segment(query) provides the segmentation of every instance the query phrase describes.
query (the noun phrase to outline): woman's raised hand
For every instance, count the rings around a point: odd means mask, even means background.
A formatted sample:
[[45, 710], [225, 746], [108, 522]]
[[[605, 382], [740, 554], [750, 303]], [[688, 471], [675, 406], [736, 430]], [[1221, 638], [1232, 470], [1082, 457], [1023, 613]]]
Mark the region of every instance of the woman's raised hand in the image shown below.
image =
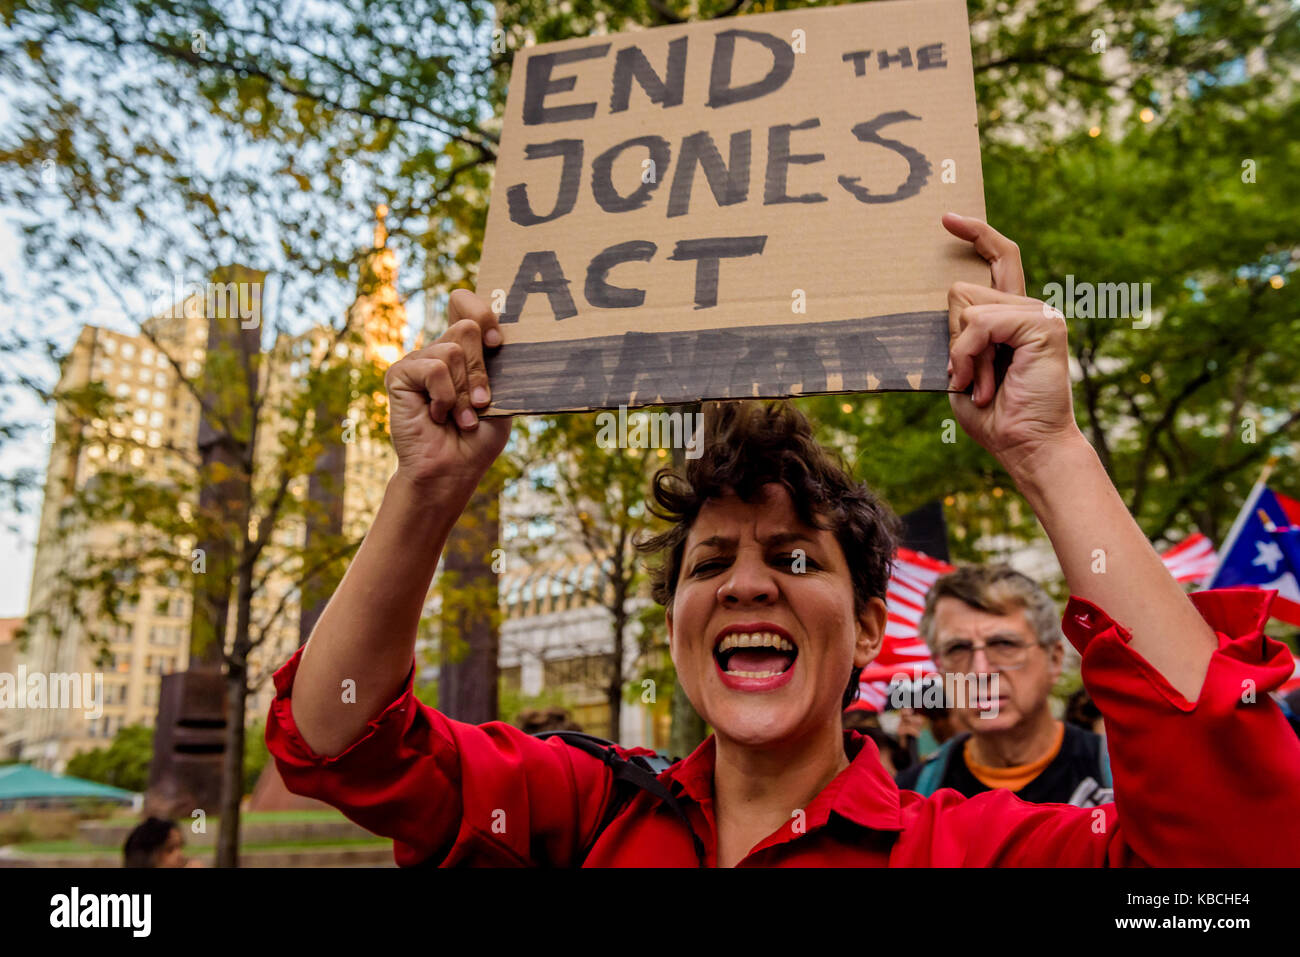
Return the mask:
[[385, 382], [389, 398], [390, 430], [398, 461], [398, 475], [416, 487], [466, 500], [509, 439], [512, 417], [479, 418], [477, 411], [489, 406], [491, 393], [484, 357], [485, 350], [499, 346], [503, 339], [498, 319], [485, 302], [468, 290], [459, 289], [450, 294], [448, 329], [437, 341], [402, 358], [387, 370]]

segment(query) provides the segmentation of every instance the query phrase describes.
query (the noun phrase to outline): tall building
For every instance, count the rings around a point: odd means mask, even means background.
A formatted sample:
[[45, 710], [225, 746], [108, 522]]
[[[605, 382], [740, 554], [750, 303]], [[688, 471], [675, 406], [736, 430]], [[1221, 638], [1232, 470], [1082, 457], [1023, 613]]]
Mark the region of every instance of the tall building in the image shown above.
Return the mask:
[[[193, 583], [177, 575], [166, 581], [140, 581], [139, 601], [118, 609], [124, 623], [115, 625], [89, 601], [82, 621], [65, 602], [54, 601], [58, 569], [84, 567], [84, 557], [117, 547], [129, 538], [134, 526], [125, 520], [92, 519], [64, 510], [77, 490], [86, 490], [105, 469], [129, 469], [149, 481], [164, 482], [170, 472], [194, 481], [198, 464], [196, 445], [201, 409], [192, 389], [176, 375], [176, 367], [193, 382], [203, 370], [212, 304], [210, 295], [193, 295], [141, 324], [141, 334], [128, 335], [93, 326], [84, 327], [61, 368], [57, 394], [101, 385], [113, 399], [110, 417], [79, 424], [61, 402], [56, 412], [29, 599], [30, 631], [26, 653], [18, 657], [30, 674], [102, 674], [102, 713], [89, 720], [83, 709], [31, 708], [18, 711], [11, 736], [22, 759], [59, 772], [74, 753], [105, 745], [125, 725], [154, 723], [158, 704], [159, 676], [188, 667]], [[264, 494], [278, 481], [283, 421], [278, 405], [303, 384], [308, 366], [324, 360], [388, 364], [403, 353], [406, 313], [396, 286], [397, 260], [386, 242], [381, 206], [373, 251], [364, 260], [356, 301], [349, 310], [346, 327], [362, 333], [357, 341], [321, 324], [296, 337], [280, 336], [262, 364], [259, 391], [266, 398], [254, 453], [254, 495]], [[264, 718], [274, 692], [269, 676], [298, 646], [300, 605], [294, 563], [284, 559], [303, 544], [307, 524], [297, 517], [278, 523], [252, 577], [258, 588], [251, 603], [254, 631], [267, 637], [250, 655], [251, 688], [245, 716], [248, 723]], [[341, 531], [358, 539], [365, 533], [397, 462], [387, 436], [373, 433], [361, 416], [347, 415], [338, 424], [343, 480]], [[312, 493], [310, 477], [300, 474], [289, 481], [288, 492], [299, 500]], [[177, 554], [190, 556], [193, 539], [176, 541]], [[233, 636], [235, 620], [233, 594], [226, 641]], [[197, 501], [181, 503], [181, 514], [187, 521]], [[49, 618], [31, 613], [48, 608]]]
[[[141, 334], [132, 336], [93, 326], [84, 327], [61, 368], [58, 395], [98, 385], [112, 397], [111, 418], [79, 423], [62, 402], [56, 409], [30, 592], [28, 646], [20, 661], [30, 675], [102, 674], [103, 708], [22, 708], [16, 717], [19, 757], [57, 771], [73, 753], [102, 745], [127, 723], [152, 723], [158, 699], [159, 675], [185, 667], [188, 645], [190, 598], [187, 581], [143, 582], [137, 603], [119, 607], [121, 625], [88, 607], [83, 621], [64, 602], [56, 603], [54, 591], [59, 569], [85, 569], [84, 555], [115, 547], [131, 533], [131, 524], [122, 520], [89, 521], [66, 510], [77, 490], [86, 490], [105, 470], [130, 470], [151, 480], [164, 481], [170, 469], [186, 469], [186, 451], [195, 447], [199, 409], [197, 400], [176, 374], [177, 367], [189, 378], [200, 372], [207, 338], [202, 300], [191, 297], [172, 311], [144, 322]], [[106, 659], [102, 665], [95, 659], [101, 645]], [[49, 617], [33, 614], [48, 609]]]

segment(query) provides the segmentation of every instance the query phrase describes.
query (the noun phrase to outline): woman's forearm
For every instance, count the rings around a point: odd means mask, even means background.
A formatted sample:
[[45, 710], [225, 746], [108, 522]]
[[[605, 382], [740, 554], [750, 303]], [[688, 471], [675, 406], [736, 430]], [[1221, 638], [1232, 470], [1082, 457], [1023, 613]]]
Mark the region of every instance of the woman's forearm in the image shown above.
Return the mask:
[[1033, 461], [1022, 462], [1011, 468], [1013, 479], [1030, 504], [1050, 538], [1072, 594], [1091, 601], [1131, 632], [1131, 647], [1161, 672], [1174, 688], [1191, 701], [1197, 699], [1217, 643], [1213, 633], [1163, 563], [1127, 509], [1091, 446], [1080, 433], [1041, 448]]
[[455, 492], [444, 492], [410, 483], [399, 473], [390, 480], [372, 526], [309, 638], [295, 679], [291, 700], [292, 714], [300, 734], [313, 751], [326, 757], [342, 752], [362, 734], [368, 722], [396, 697], [411, 667], [419, 620], [442, 549], [452, 528], [468, 501]]

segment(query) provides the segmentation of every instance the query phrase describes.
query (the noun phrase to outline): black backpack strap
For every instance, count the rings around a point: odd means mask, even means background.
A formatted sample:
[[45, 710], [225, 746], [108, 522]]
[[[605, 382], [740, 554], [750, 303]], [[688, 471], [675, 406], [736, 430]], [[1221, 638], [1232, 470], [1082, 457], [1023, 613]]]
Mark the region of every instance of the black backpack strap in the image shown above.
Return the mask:
[[659, 799], [681, 820], [691, 836], [699, 867], [706, 867], [707, 858], [705, 849], [680, 802], [657, 778], [657, 773], [674, 763], [663, 755], [625, 757], [617, 753], [612, 742], [582, 732], [568, 731], [551, 731], [534, 734], [536, 738], [559, 737], [568, 744], [603, 761], [610, 769], [615, 782], [616, 793], [608, 803], [606, 812], [582, 856], [586, 858], [603, 832], [626, 807], [639, 791], [644, 791]]

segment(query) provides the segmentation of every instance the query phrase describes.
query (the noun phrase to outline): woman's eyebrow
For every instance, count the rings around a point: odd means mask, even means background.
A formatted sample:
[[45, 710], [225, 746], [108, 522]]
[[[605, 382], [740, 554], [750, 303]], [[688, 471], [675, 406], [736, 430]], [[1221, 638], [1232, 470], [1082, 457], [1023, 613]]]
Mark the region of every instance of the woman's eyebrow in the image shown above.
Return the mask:
[[817, 539], [810, 535], [802, 532], [785, 532], [773, 534], [760, 540], [765, 546], [770, 547], [774, 545], [782, 545], [797, 542], [805, 542], [811, 544], [817, 544]]
[[689, 551], [694, 551], [701, 548], [708, 548], [715, 547], [725, 550], [735, 550], [737, 540], [733, 538], [716, 535], [700, 541], [691, 546]]
[[[781, 545], [797, 542], [805, 542], [816, 545], [817, 540], [812, 536], [803, 532], [779, 532], [760, 539], [760, 543], [766, 547]], [[724, 550], [734, 550], [737, 543], [737, 538], [717, 535], [703, 539], [691, 546], [690, 550], [708, 547], [717, 547]]]

